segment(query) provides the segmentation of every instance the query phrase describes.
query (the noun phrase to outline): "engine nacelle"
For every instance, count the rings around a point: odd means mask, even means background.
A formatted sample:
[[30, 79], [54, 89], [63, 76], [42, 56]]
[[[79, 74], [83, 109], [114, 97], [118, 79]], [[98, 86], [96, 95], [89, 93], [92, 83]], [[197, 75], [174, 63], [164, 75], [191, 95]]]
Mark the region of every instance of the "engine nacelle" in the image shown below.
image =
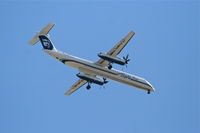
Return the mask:
[[111, 63], [115, 63], [120, 65], [124, 65], [127, 64], [125, 60], [121, 58], [117, 57], [113, 57], [106, 54], [100, 53], [99, 52], [98, 56], [103, 59], [109, 61]]
[[103, 84], [108, 82], [104, 80], [99, 78], [93, 77], [88, 75], [80, 74], [81, 73], [77, 74], [77, 78], [78, 76], [79, 78], [87, 81], [91, 83], [94, 83], [99, 85], [103, 85]]

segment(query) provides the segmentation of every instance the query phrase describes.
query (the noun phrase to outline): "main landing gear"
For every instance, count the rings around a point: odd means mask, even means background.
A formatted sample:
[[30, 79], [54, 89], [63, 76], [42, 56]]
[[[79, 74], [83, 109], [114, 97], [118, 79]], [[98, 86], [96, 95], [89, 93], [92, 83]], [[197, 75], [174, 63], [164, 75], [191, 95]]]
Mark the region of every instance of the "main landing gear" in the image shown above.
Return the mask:
[[112, 64], [110, 63], [109, 62], [108, 69], [112, 69]]
[[150, 90], [149, 91], [148, 89], [147, 94], [150, 94]]
[[88, 84], [86, 88], [88, 91], [91, 87], [91, 86], [88, 82]]

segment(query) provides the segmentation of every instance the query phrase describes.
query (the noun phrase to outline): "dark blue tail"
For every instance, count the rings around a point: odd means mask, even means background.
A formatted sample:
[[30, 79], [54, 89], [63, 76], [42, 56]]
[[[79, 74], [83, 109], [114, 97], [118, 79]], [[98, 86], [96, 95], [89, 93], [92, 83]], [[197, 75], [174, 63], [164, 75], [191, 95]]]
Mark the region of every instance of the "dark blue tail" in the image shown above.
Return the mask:
[[49, 50], [53, 50], [54, 47], [52, 43], [49, 38], [45, 35], [39, 35], [40, 42], [42, 43], [43, 48]]

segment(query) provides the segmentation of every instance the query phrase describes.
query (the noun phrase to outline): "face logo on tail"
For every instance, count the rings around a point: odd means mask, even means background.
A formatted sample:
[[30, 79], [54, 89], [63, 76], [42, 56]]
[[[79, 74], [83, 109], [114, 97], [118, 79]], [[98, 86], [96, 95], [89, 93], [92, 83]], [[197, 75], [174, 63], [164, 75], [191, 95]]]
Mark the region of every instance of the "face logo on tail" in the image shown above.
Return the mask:
[[47, 49], [50, 49], [51, 46], [49, 41], [46, 39], [42, 39], [44, 47]]
[[43, 35], [40, 35], [39, 38], [41, 42], [44, 49], [52, 50], [53, 49], [53, 45], [47, 36]]

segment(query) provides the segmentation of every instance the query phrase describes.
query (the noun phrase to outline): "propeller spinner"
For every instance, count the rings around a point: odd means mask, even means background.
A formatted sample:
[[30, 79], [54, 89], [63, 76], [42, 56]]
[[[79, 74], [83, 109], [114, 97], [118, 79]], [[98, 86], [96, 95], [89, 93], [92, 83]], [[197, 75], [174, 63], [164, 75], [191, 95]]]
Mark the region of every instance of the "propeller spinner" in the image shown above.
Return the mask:
[[[127, 63], [131, 60], [129, 58], [129, 54], [125, 55], [127, 56], [123, 56], [123, 58], [125, 62], [125, 64], [129, 64]], [[127, 67], [127, 66], [126, 65], [126, 67]]]

